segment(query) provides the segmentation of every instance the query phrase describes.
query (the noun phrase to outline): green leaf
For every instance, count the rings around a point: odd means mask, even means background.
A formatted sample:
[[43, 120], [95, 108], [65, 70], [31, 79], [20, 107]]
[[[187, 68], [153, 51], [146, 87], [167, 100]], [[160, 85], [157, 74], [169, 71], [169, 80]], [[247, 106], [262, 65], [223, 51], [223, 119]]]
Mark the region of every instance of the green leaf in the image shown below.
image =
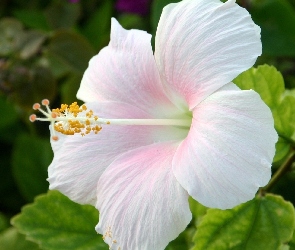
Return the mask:
[[26, 240], [24, 235], [18, 233], [16, 229], [11, 227], [0, 234], [0, 249], [3, 250], [38, 250], [40, 249], [37, 244], [34, 243], [27, 240]]
[[288, 245], [289, 245], [290, 249], [289, 247], [289, 250], [295, 250], [295, 232], [294, 230], [292, 238]]
[[144, 30], [146, 29], [144, 21], [145, 20], [142, 16], [134, 14], [130, 14], [126, 13], [119, 16], [118, 19], [119, 23], [126, 29], [137, 29]]
[[72, 103], [75, 101], [77, 101], [76, 95], [81, 83], [82, 75], [78, 74], [71, 74], [66, 80], [63, 84], [61, 88], [62, 103]]
[[53, 54], [68, 66], [74, 71], [83, 74], [88, 65], [89, 60], [95, 53], [95, 52], [89, 43], [81, 36], [75, 33], [67, 31], [58, 31], [53, 36], [48, 47], [48, 51]]
[[66, 1], [52, 1], [52, 4], [46, 9], [44, 14], [46, 18], [48, 25], [53, 29], [57, 29], [62, 28], [67, 29], [73, 27], [76, 23], [79, 17], [80, 13], [80, 8], [78, 4], [73, 4], [69, 3]]
[[[10, 124], [10, 125], [0, 129], [0, 137], [2, 142], [8, 144], [13, 144], [16, 139], [17, 139], [16, 136], [20, 133], [26, 130], [23, 124], [22, 123], [17, 121], [17, 122]], [[1, 164], [2, 166], [3, 159], [1, 159]]]
[[44, 54], [44, 59], [46, 63], [50, 69], [52, 73], [55, 78], [61, 78], [65, 76], [71, 71], [71, 67], [67, 64], [67, 62], [62, 60], [62, 58], [59, 58], [59, 56], [49, 52], [50, 51], [45, 51]]
[[110, 29], [111, 19], [113, 11], [113, 4], [111, 1], [107, 0], [103, 2], [103, 3], [98, 9], [94, 11], [92, 15], [88, 18], [87, 22], [81, 31], [81, 32], [96, 49], [101, 47], [107, 44], [108, 41], [110, 36]]
[[13, 105], [7, 101], [5, 100], [3, 96], [0, 96], [0, 105], [1, 109], [0, 124], [0, 129], [2, 129], [10, 125], [16, 121], [18, 117], [17, 113]]
[[10, 18], [5, 18], [0, 21], [0, 56], [8, 56], [17, 51], [22, 42], [23, 36], [24, 35], [23, 31], [23, 27], [21, 23], [17, 20]]
[[46, 67], [36, 65], [30, 68], [20, 65], [15, 64], [10, 70], [8, 77], [8, 81], [13, 90], [10, 96], [12, 100], [24, 109], [26, 108], [31, 111], [33, 103], [38, 102], [45, 98], [52, 100], [56, 93], [56, 82], [52, 73], [50, 69]]
[[195, 221], [195, 226], [198, 226], [202, 220], [204, 215], [207, 213], [208, 208], [204, 206], [198, 202], [196, 201], [191, 197], [190, 196], [189, 201], [190, 209], [192, 213], [193, 217]]
[[286, 96], [291, 96], [295, 98], [295, 89], [290, 89], [292, 90], [286, 89], [285, 93], [283, 94]]
[[285, 245], [281, 245], [278, 250], [290, 250], [290, 247], [288, 245], [284, 244]]
[[295, 24], [295, 11], [291, 4], [286, 0], [255, 0], [257, 1], [252, 1], [253, 3], [251, 7], [251, 14], [253, 19], [261, 28], [261, 32], [263, 48], [263, 54], [273, 56], [295, 56]]
[[24, 40], [21, 47], [20, 56], [23, 59], [27, 59], [32, 56], [34, 55], [41, 50], [41, 46], [47, 37], [45, 34], [37, 31], [32, 30], [25, 33], [24, 38]]
[[275, 126], [278, 132], [286, 137], [292, 137], [295, 131], [295, 98], [292, 96], [285, 96], [280, 103], [277, 108], [273, 110], [273, 114], [275, 122]]
[[283, 159], [287, 155], [291, 148], [290, 143], [283, 139], [284, 138], [279, 137], [279, 139], [275, 146], [276, 146], [276, 152], [274, 157], [273, 162], [277, 162]]
[[25, 234], [27, 238], [37, 243], [45, 250], [83, 250], [105, 250], [109, 248], [107, 246], [103, 241], [101, 236], [97, 234], [94, 228], [98, 221], [98, 211], [93, 207], [89, 205], [80, 205], [71, 201], [65, 196], [56, 191], [50, 191], [45, 195], [41, 195], [36, 198], [34, 203], [26, 206], [23, 208], [21, 213], [12, 219], [12, 223], [20, 232]]
[[1, 212], [0, 215], [0, 232], [7, 228], [9, 224], [8, 221], [8, 220]]
[[38, 10], [32, 10], [22, 9], [18, 9], [20, 10], [15, 10], [13, 13], [16, 18], [20, 20], [23, 24], [29, 28], [42, 30], [47, 31], [49, 30], [49, 27], [46, 20], [44, 13]]
[[189, 249], [188, 245], [186, 241], [186, 236], [187, 232], [185, 231], [181, 233], [175, 240], [171, 241], [165, 249], [166, 250], [184, 250]]
[[246, 71], [241, 74], [235, 79], [234, 78], [234, 83], [242, 89], [247, 90], [252, 89], [259, 93], [264, 102], [272, 109], [277, 107], [280, 103], [282, 95], [285, 89], [284, 84], [284, 80], [280, 72], [276, 70], [276, 68], [272, 66], [267, 65], [263, 65], [256, 68], [252, 68]]
[[23, 134], [17, 138], [15, 147], [13, 151], [13, 155], [12, 162], [13, 173], [20, 191], [25, 198], [29, 201], [33, 201], [35, 196], [48, 190], [48, 184], [46, 180], [47, 176], [47, 169], [49, 165], [52, 160], [53, 155], [49, 140], [45, 140], [27, 135], [28, 134]]
[[229, 210], [209, 209], [207, 213], [199, 226], [196, 234], [194, 238], [195, 245], [192, 250], [228, 250], [232, 249], [241, 250], [279, 249], [285, 242], [291, 239], [295, 225], [295, 214], [293, 205], [289, 202], [284, 201], [282, 197], [268, 194], [264, 197], [257, 196], [255, 199]]

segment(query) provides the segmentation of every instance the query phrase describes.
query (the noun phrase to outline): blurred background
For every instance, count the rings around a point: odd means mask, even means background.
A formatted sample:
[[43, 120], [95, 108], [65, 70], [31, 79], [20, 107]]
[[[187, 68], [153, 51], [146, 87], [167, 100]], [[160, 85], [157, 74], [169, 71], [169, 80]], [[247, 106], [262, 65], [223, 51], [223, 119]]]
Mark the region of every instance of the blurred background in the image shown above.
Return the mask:
[[[49, 135], [48, 124], [31, 124], [28, 118], [33, 111], [31, 108], [34, 103], [46, 98], [50, 100], [52, 107], [57, 107], [62, 103], [70, 103], [76, 100], [75, 96], [83, 74], [88, 64], [89, 59], [96, 54], [109, 42], [111, 17], [116, 17], [123, 27], [127, 29], [135, 28], [145, 30], [154, 35], [162, 9], [167, 3], [179, 1], [159, 0], [53, 0], [0, 0], [0, 7], [0, 180], [0, 231], [6, 228], [11, 217], [20, 212], [22, 206], [33, 201], [36, 195], [47, 192], [48, 186], [47, 179], [47, 168], [51, 161], [53, 156], [49, 141]], [[295, 88], [295, 0], [237, 0], [238, 4], [248, 9], [254, 20], [262, 29], [263, 55], [257, 60], [257, 65], [266, 63], [275, 66], [284, 76], [286, 88], [291, 89]], [[295, 204], [294, 190], [295, 176], [289, 175], [280, 181], [274, 192], [281, 194], [288, 200]]]

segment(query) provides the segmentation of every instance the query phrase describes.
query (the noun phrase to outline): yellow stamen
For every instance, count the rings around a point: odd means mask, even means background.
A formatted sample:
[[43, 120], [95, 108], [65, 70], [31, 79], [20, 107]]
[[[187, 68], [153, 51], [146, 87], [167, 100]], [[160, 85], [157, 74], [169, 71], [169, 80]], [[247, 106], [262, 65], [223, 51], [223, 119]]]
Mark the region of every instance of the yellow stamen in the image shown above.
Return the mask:
[[29, 117], [31, 122], [37, 121], [48, 121], [51, 123], [52, 131], [52, 140], [58, 140], [58, 136], [56, 135], [55, 131], [65, 135], [71, 135], [80, 134], [82, 137], [86, 135], [91, 133], [98, 134], [102, 129], [101, 124], [124, 125], [131, 125], [136, 126], [140, 125], [149, 126], [175, 126], [190, 127], [191, 123], [191, 118], [181, 119], [113, 119], [99, 118], [92, 110], [88, 110], [87, 106], [84, 104], [80, 106], [75, 102], [70, 105], [65, 104], [61, 104], [61, 108], [52, 109], [52, 111], [49, 107], [49, 100], [43, 99], [41, 103], [46, 109], [42, 109], [40, 104], [36, 102], [33, 106], [33, 109], [41, 112], [45, 116], [44, 118], [40, 118], [33, 114]]
[[[93, 110], [88, 110], [87, 106], [84, 103], [81, 107], [75, 102], [70, 105], [65, 104], [61, 104], [60, 108], [50, 110], [49, 105], [49, 100], [45, 99], [41, 102], [46, 108], [47, 112], [42, 109], [40, 103], [36, 103], [32, 106], [34, 110], [38, 110], [44, 114], [48, 118], [38, 118], [34, 113], [29, 118], [32, 123], [37, 120], [44, 121], [50, 121], [54, 130], [61, 133], [65, 135], [70, 135], [79, 134], [83, 136], [90, 134], [92, 130], [95, 135], [102, 129], [101, 126], [94, 122], [99, 119], [97, 115], [92, 119], [93, 114]], [[58, 140], [58, 136], [54, 135], [53, 134], [52, 138], [54, 141]]]

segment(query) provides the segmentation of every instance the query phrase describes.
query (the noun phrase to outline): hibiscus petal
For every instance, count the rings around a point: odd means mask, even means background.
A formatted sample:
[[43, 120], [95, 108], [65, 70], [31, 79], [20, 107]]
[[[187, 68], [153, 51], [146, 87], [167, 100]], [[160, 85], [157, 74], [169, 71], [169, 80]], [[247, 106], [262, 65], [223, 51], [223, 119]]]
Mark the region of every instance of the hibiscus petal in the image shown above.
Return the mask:
[[173, 160], [173, 170], [177, 179], [193, 198], [197, 200], [205, 206], [226, 209], [247, 201], [253, 198], [259, 187], [261, 187], [267, 184], [271, 175], [271, 165], [275, 150], [275, 143], [278, 137], [274, 127], [272, 115], [269, 109], [263, 102], [258, 94], [252, 90], [246, 91], [240, 90], [231, 83], [220, 90], [216, 92], [199, 104], [193, 111], [193, 120], [190, 131], [187, 138], [182, 142], [177, 151]]
[[156, 61], [161, 74], [167, 83], [167, 88], [171, 88], [171, 99], [177, 98], [175, 92], [180, 96], [184, 96], [191, 109], [215, 91], [229, 82], [242, 72], [251, 67], [261, 53], [262, 48], [260, 38], [260, 28], [254, 24], [248, 12], [236, 4], [234, 0], [229, 0], [225, 3], [222, 3], [218, 0], [185, 0], [178, 3], [168, 5], [164, 9], [159, 22], [156, 35], [155, 50]]
[[[113, 101], [117, 101], [130, 104], [154, 115], [154, 116], [165, 117], [166, 114], [174, 113], [175, 105], [174, 107], [164, 93], [157, 69], [151, 46], [151, 35], [144, 31], [136, 30], [124, 30], [116, 20], [112, 17], [111, 39], [109, 45], [101, 50], [98, 55], [95, 56], [90, 60], [88, 69], [85, 71], [77, 97], [86, 102]], [[169, 111], [168, 106], [172, 112], [166, 112]]]
[[[179, 140], [185, 137], [186, 132], [178, 128], [173, 127], [155, 126], [127, 126], [105, 125], [98, 135], [90, 134], [83, 137], [79, 134], [66, 136], [56, 132], [59, 137], [58, 141], [51, 141], [52, 146], [54, 153], [54, 158], [48, 170], [49, 177], [50, 189], [56, 189], [60, 191], [76, 202], [81, 203], [96, 204], [96, 187], [99, 178], [108, 165], [117, 157], [129, 150], [160, 141], [175, 140]], [[144, 117], [149, 118], [144, 112], [124, 103], [112, 102], [110, 103], [99, 103], [101, 104], [92, 103], [86, 104], [88, 108], [93, 110], [95, 115], [108, 115], [109, 118], [140, 118]]]
[[169, 242], [177, 237], [186, 227], [191, 219], [191, 215], [188, 203], [188, 194], [179, 184], [173, 175], [171, 162], [178, 144], [170, 142], [151, 145], [133, 150], [123, 155], [110, 165], [101, 177], [98, 184], [98, 199], [97, 207], [100, 212], [100, 221], [96, 228], [98, 232], [104, 235], [104, 240], [110, 245], [110, 249], [121, 249], [162, 250]]

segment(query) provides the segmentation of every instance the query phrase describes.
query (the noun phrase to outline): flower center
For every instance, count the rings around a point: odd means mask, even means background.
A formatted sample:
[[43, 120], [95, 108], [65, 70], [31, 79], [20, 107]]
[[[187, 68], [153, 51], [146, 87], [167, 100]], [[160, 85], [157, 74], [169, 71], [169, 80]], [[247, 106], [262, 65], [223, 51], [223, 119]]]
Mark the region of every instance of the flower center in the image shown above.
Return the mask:
[[91, 133], [98, 134], [102, 129], [102, 125], [142, 125], [149, 126], [147, 125], [162, 126], [173, 126], [190, 127], [191, 123], [191, 119], [115, 119], [101, 118], [94, 114], [92, 110], [88, 110], [87, 106], [84, 104], [80, 106], [75, 102], [70, 105], [62, 104], [60, 108], [50, 110], [49, 105], [49, 100], [45, 99], [40, 103], [45, 106], [45, 110], [41, 108], [41, 104], [37, 103], [33, 104], [33, 109], [41, 112], [45, 117], [41, 118], [33, 114], [29, 118], [31, 122], [38, 121], [45, 121], [50, 122], [53, 129], [53, 133], [52, 140], [58, 140], [58, 137], [55, 132], [56, 131], [66, 135], [82, 134], [80, 136], [84, 136]]

